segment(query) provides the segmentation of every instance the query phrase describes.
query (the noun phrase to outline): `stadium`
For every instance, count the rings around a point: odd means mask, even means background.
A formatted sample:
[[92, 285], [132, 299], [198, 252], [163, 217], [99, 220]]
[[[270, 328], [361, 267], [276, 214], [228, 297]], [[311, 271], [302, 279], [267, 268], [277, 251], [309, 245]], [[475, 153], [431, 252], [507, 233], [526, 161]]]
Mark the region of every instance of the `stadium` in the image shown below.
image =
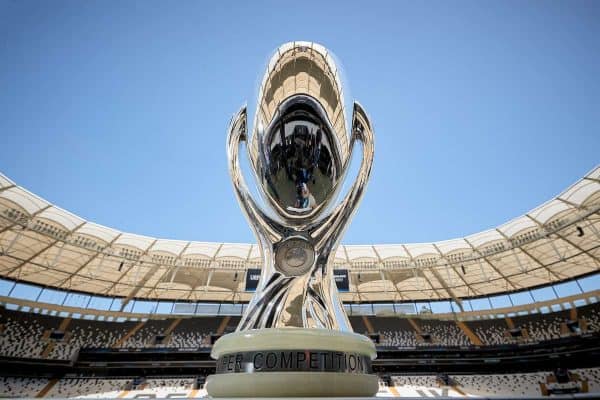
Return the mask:
[[[373, 366], [381, 381], [378, 396], [538, 396], [562, 393], [600, 393], [600, 294], [597, 271], [600, 264], [600, 166], [561, 193], [528, 213], [495, 228], [467, 237], [432, 243], [387, 245], [341, 246], [335, 253], [336, 282], [354, 331], [367, 335], [376, 342], [378, 354]], [[113, 398], [204, 397], [204, 380], [215, 369], [215, 361], [209, 357], [212, 342], [235, 329], [255, 286], [261, 259], [256, 245], [171, 241], [122, 232], [84, 220], [40, 198], [3, 175], [0, 179], [1, 313], [2, 397], [108, 397]]]
[[[46, 9], [47, 21], [29, 26], [47, 34], [27, 38], [18, 22], [33, 17], [26, 3], [6, 7], [17, 16], [7, 29], [13, 59], [33, 54], [35, 67], [0, 66], [17, 96], [1, 103], [10, 110], [0, 122], [0, 129], [17, 133], [3, 142], [0, 178], [0, 398], [140, 398], [358, 397], [535, 399], [548, 397], [600, 399], [600, 167], [592, 141], [579, 132], [590, 129], [593, 82], [586, 87], [580, 73], [597, 59], [586, 54], [581, 59], [538, 41], [541, 54], [568, 54], [571, 68], [557, 67], [557, 77], [577, 76], [576, 107], [569, 108], [564, 91], [550, 125], [566, 121], [567, 126], [529, 135], [532, 125], [505, 139], [503, 114], [512, 115], [507, 101], [485, 103], [481, 94], [465, 105], [453, 97], [435, 105], [444, 92], [434, 81], [448, 72], [464, 41], [474, 46], [488, 29], [463, 24], [476, 19], [467, 12], [452, 25], [432, 24], [433, 42], [418, 22], [411, 28], [419, 49], [444, 48], [446, 36], [467, 30], [441, 63], [436, 54], [419, 62], [392, 48], [410, 49], [409, 40], [383, 44], [384, 34], [365, 31], [367, 47], [337, 40], [338, 29], [313, 20], [339, 11], [313, 13], [315, 6], [298, 12], [324, 39], [336, 42], [366, 83], [357, 87], [375, 118], [351, 95], [338, 56], [316, 41], [289, 41], [289, 35], [308, 32], [305, 26], [268, 26], [269, 42], [284, 36], [263, 69], [255, 105], [243, 106], [231, 118], [227, 132], [212, 133], [241, 87], [254, 53], [265, 46], [261, 28], [252, 25], [246, 40], [204, 40], [249, 23], [250, 10], [209, 10], [190, 3], [173, 15], [186, 27], [169, 23], [170, 7], [149, 8], [141, 23], [120, 25], [122, 15], [138, 17], [138, 11], [90, 5]], [[475, 125], [456, 125], [448, 115], [409, 134], [400, 120], [420, 110], [418, 94], [403, 91], [417, 75], [424, 79], [417, 91], [435, 92], [423, 105], [425, 119], [438, 119], [432, 109], [448, 107], [459, 118], [476, 119], [475, 103], [494, 104], [493, 113], [483, 112], [483, 125], [499, 125], [483, 133]], [[498, 213], [511, 194], [537, 200], [492, 224], [457, 224], [458, 235], [439, 241], [404, 243], [402, 237], [444, 238], [445, 225]], [[506, 189], [501, 174], [516, 176], [534, 165], [547, 182]], [[376, 184], [373, 202], [367, 203], [352, 235], [348, 231], [370, 180]], [[440, 15], [403, 4], [388, 13], [399, 18], [414, 11], [422, 23]], [[470, 50], [460, 58], [470, 84], [450, 87], [479, 88]], [[76, 97], [83, 82], [93, 81], [94, 90], [118, 93], [94, 100]], [[500, 75], [486, 75], [490, 67], [484, 62], [484, 81], [496, 85], [494, 95], [502, 97], [503, 83], [494, 80], [512, 68], [497, 63]], [[178, 224], [189, 226], [206, 241], [170, 239]], [[522, 71], [553, 64], [531, 50]], [[375, 25], [390, 26], [399, 38], [398, 21], [379, 11]], [[466, 197], [486, 192], [456, 211], [452, 190]], [[515, 40], [490, 40], [516, 54], [524, 35]], [[400, 65], [412, 63], [429, 74], [403, 76]], [[362, 27], [371, 10], [351, 10], [354, 25]], [[544, 119], [535, 104], [527, 98], [527, 120]], [[190, 37], [201, 38], [203, 52], [180, 47]], [[524, 196], [562, 182], [548, 197]], [[410, 208], [402, 197], [407, 193], [424, 192]], [[543, 86], [560, 93], [561, 82], [541, 79]], [[578, 45], [585, 42], [556, 29], [558, 37]], [[210, 34], [203, 36], [195, 18], [201, 14]], [[556, 32], [541, 20], [535, 24], [549, 36]], [[50, 83], [63, 73], [74, 85]], [[487, 172], [486, 156], [503, 168]], [[477, 50], [484, 55], [493, 47], [485, 39]], [[249, 226], [256, 240], [238, 240]], [[172, 98], [165, 97], [177, 81], [183, 86]], [[78, 115], [82, 103], [95, 109], [92, 114]], [[487, 10], [478, 10], [480, 19], [494, 23]], [[244, 176], [254, 173], [254, 187], [247, 186]], [[88, 67], [92, 74], [81, 80], [78, 73]], [[578, 7], [574, 21], [587, 21]], [[271, 8], [257, 4], [256, 16]], [[117, 41], [105, 41], [104, 33], [115, 34]], [[134, 83], [122, 81], [121, 67]], [[73, 57], [72, 66], [55, 54]], [[131, 90], [135, 101], [120, 101]], [[443, 212], [458, 217], [438, 221]], [[241, 49], [258, 38], [246, 55]], [[243, 227], [231, 215], [247, 218]], [[51, 46], [37, 46], [37, 40], [48, 40]], [[529, 97], [536, 90], [518, 87]], [[472, 131], [461, 137], [459, 126]], [[213, 150], [225, 144], [225, 155]], [[433, 178], [421, 180], [422, 169]], [[69, 128], [75, 137], [58, 133]], [[38, 58], [49, 63], [38, 69]], [[83, 47], [68, 47], [81, 39]], [[425, 204], [427, 196], [441, 200]], [[582, 126], [572, 122], [583, 115]]]

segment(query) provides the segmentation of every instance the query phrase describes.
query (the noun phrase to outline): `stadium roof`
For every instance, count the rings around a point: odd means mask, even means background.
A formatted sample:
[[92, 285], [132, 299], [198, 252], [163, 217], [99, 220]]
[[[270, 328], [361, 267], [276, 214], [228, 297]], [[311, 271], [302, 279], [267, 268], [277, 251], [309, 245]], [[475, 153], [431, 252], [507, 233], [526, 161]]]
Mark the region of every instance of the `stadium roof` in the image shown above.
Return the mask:
[[[133, 298], [203, 301], [247, 301], [252, 294], [244, 291], [246, 268], [261, 268], [260, 251], [256, 244], [208, 243], [160, 239], [123, 232], [87, 221], [58, 207], [31, 193], [0, 173], [0, 277], [49, 287], [125, 298], [124, 305]], [[451, 299], [497, 294], [562, 281], [600, 270], [600, 165], [588, 174], [558, 196], [527, 213], [498, 227], [462, 238], [432, 243], [376, 245], [339, 246], [335, 256], [335, 268], [350, 269], [350, 292], [341, 294], [344, 301], [395, 301]]]

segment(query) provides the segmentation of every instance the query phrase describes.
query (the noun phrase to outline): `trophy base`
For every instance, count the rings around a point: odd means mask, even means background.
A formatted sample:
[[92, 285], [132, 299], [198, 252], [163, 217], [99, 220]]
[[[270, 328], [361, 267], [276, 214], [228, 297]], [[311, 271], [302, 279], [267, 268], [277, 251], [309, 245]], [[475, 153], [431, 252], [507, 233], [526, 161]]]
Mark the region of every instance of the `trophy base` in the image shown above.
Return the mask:
[[208, 394], [213, 397], [345, 397], [354, 396], [367, 397], [375, 395], [378, 390], [378, 377], [371, 372], [371, 360], [376, 357], [375, 346], [369, 339], [359, 334], [321, 329], [281, 328], [273, 328], [238, 332], [226, 335], [219, 339], [214, 345], [211, 356], [217, 360], [216, 374], [208, 377], [206, 387]]
[[229, 397], [354, 397], [370, 397], [376, 394], [378, 390], [378, 379], [376, 375], [367, 375], [355, 376], [351, 374], [339, 373], [281, 372], [275, 372], [266, 374], [241, 373], [234, 376], [218, 375], [209, 376], [207, 382], [207, 391], [210, 396], [218, 398]]

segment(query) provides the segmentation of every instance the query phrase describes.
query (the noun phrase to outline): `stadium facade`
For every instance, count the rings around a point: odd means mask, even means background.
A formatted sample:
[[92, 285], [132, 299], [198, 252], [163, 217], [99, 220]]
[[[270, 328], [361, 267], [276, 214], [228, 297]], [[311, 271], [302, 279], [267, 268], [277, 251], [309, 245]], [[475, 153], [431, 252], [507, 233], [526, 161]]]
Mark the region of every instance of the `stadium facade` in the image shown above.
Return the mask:
[[[600, 167], [595, 168], [561, 194], [531, 211], [496, 228], [459, 239], [426, 244], [341, 246], [336, 250], [335, 267], [340, 274], [341, 294], [354, 331], [368, 335], [376, 342], [378, 355], [372, 366], [380, 377], [380, 396], [435, 396], [492, 395], [529, 396], [562, 393], [600, 393], [600, 289], [597, 285], [600, 260]], [[84, 220], [44, 200], [0, 174], [0, 363], [4, 372], [0, 378], [1, 396], [199, 397], [205, 395], [204, 378], [216, 369], [209, 350], [218, 337], [234, 330], [252, 293], [252, 276], [260, 266], [257, 245], [173, 241], [125, 233]]]
[[[345, 303], [373, 303], [382, 302], [405, 303], [441, 300], [452, 301], [453, 311], [469, 311], [470, 307], [462, 304], [468, 299], [519, 291], [569, 280], [596, 273], [600, 262], [600, 167], [597, 167], [556, 197], [525, 214], [497, 227], [462, 238], [430, 243], [379, 245], [340, 245], [335, 254], [335, 269], [349, 272], [348, 289], [340, 294]], [[119, 312], [125, 309], [135, 299], [180, 302], [216, 302], [245, 303], [253, 294], [246, 290], [246, 271], [260, 268], [261, 258], [256, 244], [196, 242], [161, 239], [123, 232], [85, 220], [48, 202], [16, 184], [4, 175], [0, 175], [0, 278], [60, 290], [120, 298]]]

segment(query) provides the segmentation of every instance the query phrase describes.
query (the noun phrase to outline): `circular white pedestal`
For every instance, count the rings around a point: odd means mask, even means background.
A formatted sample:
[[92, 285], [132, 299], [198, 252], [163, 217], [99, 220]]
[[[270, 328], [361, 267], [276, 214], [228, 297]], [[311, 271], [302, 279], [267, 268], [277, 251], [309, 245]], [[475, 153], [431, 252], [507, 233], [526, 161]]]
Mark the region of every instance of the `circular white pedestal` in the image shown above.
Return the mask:
[[[252, 371], [236, 369], [238, 355], [246, 353], [261, 354], [258, 358], [264, 366], [265, 355], [272, 353], [283, 354], [293, 354], [285, 351], [315, 353], [319, 351], [340, 354], [351, 354], [356, 355], [354, 366], [358, 357], [371, 360], [377, 356], [374, 344], [367, 338], [359, 334], [321, 329], [284, 328], [253, 330], [233, 333], [222, 337], [214, 345], [211, 356], [218, 360], [225, 356], [231, 355], [228, 364], [222, 363], [221, 369], [227, 371], [228, 365], [234, 373], [219, 373], [208, 377], [206, 387], [209, 395], [215, 397], [269, 397], [372, 396], [378, 391], [378, 376], [368, 373], [357, 373], [358, 369], [352, 368], [352, 362], [348, 363], [348, 357], [342, 364], [346, 366], [345, 371], [301, 370], [280, 370], [276, 371], [256, 370]], [[305, 359], [307, 368], [313, 366]], [[299, 366], [296, 359], [294, 366]], [[330, 364], [334, 365], [332, 356]]]
[[217, 397], [341, 397], [359, 396], [365, 397], [374, 395], [378, 389], [378, 380], [376, 375], [360, 375], [326, 372], [322, 373], [314, 372], [272, 372], [270, 373], [244, 373], [213, 375], [208, 377], [207, 384], [207, 390], [210, 396]]

